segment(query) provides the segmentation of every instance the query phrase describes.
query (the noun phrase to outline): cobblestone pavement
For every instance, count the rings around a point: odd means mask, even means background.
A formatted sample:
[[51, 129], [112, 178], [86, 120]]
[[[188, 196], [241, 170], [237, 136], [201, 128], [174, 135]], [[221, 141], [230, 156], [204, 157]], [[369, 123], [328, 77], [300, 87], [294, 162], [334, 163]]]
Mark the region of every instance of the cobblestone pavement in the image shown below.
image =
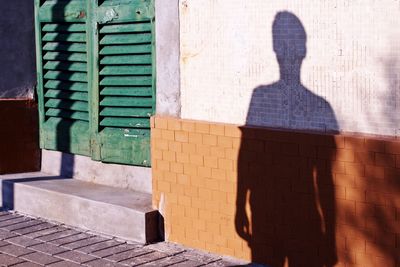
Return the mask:
[[62, 267], [85, 266], [93, 267], [130, 266], [183, 266], [187, 267], [198, 266], [243, 266], [244, 263], [214, 255], [186, 248], [175, 244], [163, 242], [147, 245], [143, 245], [103, 236], [86, 231], [46, 221], [41, 219], [29, 217], [16, 213], [1, 211], [0, 216], [0, 266], [11, 266], [26, 267], [45, 266]]

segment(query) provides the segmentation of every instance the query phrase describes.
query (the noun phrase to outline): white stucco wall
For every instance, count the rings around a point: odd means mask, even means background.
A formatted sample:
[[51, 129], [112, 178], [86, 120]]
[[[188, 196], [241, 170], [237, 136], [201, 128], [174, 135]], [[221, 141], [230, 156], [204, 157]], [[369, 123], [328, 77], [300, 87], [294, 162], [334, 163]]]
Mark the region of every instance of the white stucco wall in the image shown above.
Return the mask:
[[179, 117], [180, 113], [180, 84], [179, 61], [179, 0], [171, 0], [167, 1], [163, 0], [155, 0], [156, 32], [156, 62], [157, 66], [156, 99], [156, 113], [159, 115], [165, 115]]
[[304, 87], [327, 101], [333, 109], [340, 131], [393, 135], [400, 135], [400, 0], [334, 0], [330, 1], [312, 0], [282, 0], [276, 1], [254, 0], [249, 1], [237, 0], [181, 0], [179, 5], [180, 11], [180, 32], [181, 114], [182, 118], [241, 124], [245, 124], [253, 90], [259, 86], [272, 84], [279, 79], [279, 68], [273, 48], [272, 37], [272, 24], [278, 11], [287, 11], [293, 13], [301, 22], [307, 34], [307, 54], [302, 65], [301, 79]]

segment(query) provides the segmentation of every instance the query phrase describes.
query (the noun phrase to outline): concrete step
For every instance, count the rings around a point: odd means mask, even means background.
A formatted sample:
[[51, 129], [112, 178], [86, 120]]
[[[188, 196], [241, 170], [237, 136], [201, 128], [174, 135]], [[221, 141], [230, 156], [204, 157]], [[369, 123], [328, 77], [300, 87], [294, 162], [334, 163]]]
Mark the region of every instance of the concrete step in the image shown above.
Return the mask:
[[104, 163], [93, 160], [89, 157], [61, 152], [42, 149], [41, 152], [41, 171], [52, 175], [59, 176], [70, 177], [87, 182], [128, 189], [152, 194], [152, 187], [151, 168], [127, 165]]
[[42, 172], [29, 173], [6, 175], [0, 175], [2, 193], [0, 198], [3, 208], [12, 209], [27, 214], [44, 218], [87, 229], [101, 233], [139, 242], [146, 243], [157, 240], [159, 225], [159, 212], [151, 208], [151, 194], [90, 183], [79, 180], [50, 175]]

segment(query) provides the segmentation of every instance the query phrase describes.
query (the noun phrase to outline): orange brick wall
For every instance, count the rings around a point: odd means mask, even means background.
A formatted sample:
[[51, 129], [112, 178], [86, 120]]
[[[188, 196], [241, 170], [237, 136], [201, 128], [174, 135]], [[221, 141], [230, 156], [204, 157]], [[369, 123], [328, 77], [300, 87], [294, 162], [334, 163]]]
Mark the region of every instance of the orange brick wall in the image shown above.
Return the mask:
[[152, 121], [153, 205], [164, 215], [166, 239], [175, 242], [217, 253], [277, 266], [313, 266], [400, 266], [400, 141], [395, 139], [348, 135], [335, 135], [281, 131], [261, 128], [254, 128], [162, 117], [155, 117]]
[[36, 171], [40, 170], [40, 151], [39, 149], [37, 107], [36, 103], [32, 100], [8, 99], [0, 99], [0, 174], [25, 172], [32, 171]]

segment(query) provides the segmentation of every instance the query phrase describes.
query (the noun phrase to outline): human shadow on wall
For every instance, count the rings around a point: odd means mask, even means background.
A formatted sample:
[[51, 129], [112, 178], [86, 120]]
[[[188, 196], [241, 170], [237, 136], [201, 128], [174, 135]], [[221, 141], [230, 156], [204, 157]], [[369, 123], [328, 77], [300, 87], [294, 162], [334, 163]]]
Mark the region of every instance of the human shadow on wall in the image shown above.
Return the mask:
[[[337, 261], [335, 234], [335, 207], [333, 181], [330, 163], [334, 156], [335, 140], [328, 135], [321, 134], [321, 132], [335, 132], [338, 128], [334, 112], [328, 102], [302, 85], [300, 75], [302, 62], [306, 55], [306, 32], [300, 20], [293, 14], [285, 11], [277, 13], [273, 25], [273, 46], [280, 69], [280, 80], [272, 84], [259, 86], [253, 92], [245, 126], [242, 129], [242, 137], [238, 161], [238, 180], [235, 221], [236, 232], [246, 241], [251, 251], [252, 261], [276, 267], [287, 266], [291, 267], [308, 266], [333, 266]], [[313, 141], [314, 135], [299, 130], [311, 130], [319, 132], [314, 136], [319, 136], [332, 146], [324, 152], [325, 160], [317, 159], [317, 144]], [[298, 130], [293, 132], [269, 129], [264, 127]]]

